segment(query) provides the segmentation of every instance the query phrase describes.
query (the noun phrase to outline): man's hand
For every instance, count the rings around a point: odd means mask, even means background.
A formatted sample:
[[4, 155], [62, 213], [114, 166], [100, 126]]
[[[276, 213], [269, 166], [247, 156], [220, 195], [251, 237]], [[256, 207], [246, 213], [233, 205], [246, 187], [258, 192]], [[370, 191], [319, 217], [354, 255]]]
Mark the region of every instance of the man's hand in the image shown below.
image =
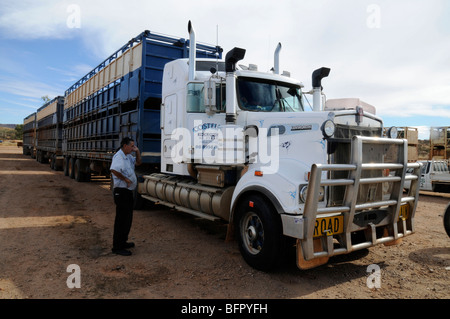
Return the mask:
[[115, 176], [121, 180], [125, 181], [127, 183], [127, 187], [131, 187], [130, 186], [132, 183], [132, 181], [124, 176], [124, 175], [119, 172], [115, 171], [116, 170], [111, 170], [111, 173], [115, 175]]
[[136, 155], [136, 161], [135, 165], [137, 166], [141, 165], [142, 161], [139, 148], [135, 145], [134, 145], [132, 149], [132, 151], [134, 151]]

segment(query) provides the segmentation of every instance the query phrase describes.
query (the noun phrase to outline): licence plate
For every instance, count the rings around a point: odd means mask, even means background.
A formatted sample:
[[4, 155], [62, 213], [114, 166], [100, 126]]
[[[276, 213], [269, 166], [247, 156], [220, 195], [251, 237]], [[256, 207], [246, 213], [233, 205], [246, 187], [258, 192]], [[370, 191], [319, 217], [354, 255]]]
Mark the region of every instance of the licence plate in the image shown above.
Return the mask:
[[327, 217], [317, 218], [315, 224], [313, 237], [318, 237], [326, 235], [333, 235], [342, 233], [344, 228], [344, 220], [343, 215], [337, 215], [339, 216], [335, 216]]
[[409, 218], [410, 217], [410, 213], [411, 207], [410, 209], [410, 204], [407, 203], [407, 204], [400, 206], [399, 219], [400, 220], [405, 220]]

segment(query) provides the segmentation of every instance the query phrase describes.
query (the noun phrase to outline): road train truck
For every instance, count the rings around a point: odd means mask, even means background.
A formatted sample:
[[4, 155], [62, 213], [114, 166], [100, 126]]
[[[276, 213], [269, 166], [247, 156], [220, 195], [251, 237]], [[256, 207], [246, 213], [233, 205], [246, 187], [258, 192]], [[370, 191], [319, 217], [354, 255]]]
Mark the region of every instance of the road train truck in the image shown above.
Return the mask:
[[25, 155], [29, 155], [34, 158], [35, 154], [34, 154], [36, 139], [36, 113], [33, 113], [24, 118], [23, 127], [23, 154]]
[[[306, 92], [302, 83], [279, 69], [280, 43], [275, 50], [273, 70], [261, 73], [256, 65], [241, 66], [246, 50], [237, 47], [228, 51], [223, 60], [220, 47], [210, 47], [197, 43], [194, 28], [189, 21], [189, 40], [168, 41], [147, 32], [133, 40], [68, 91], [65, 98], [65, 142], [64, 150], [66, 166], [79, 164], [77, 170], [86, 174], [91, 170], [101, 171], [110, 160], [122, 137], [132, 136], [141, 150], [144, 166], [136, 170], [139, 182], [136, 194], [143, 199], [203, 218], [228, 224], [227, 238], [237, 241], [243, 257], [248, 264], [257, 269], [268, 270], [278, 265], [289, 247], [296, 250], [298, 268], [306, 269], [325, 264], [331, 256], [347, 253], [379, 244], [394, 244], [414, 232], [414, 216], [418, 199], [419, 164], [407, 162], [407, 140], [395, 138], [395, 129], [389, 130], [385, 137], [382, 119], [375, 115], [374, 107], [357, 99], [326, 100], [322, 90], [322, 80], [329, 75], [330, 69], [321, 67], [312, 73], [312, 89]], [[407, 193], [402, 193], [405, 179], [411, 179], [411, 187]], [[149, 68], [146, 61], [159, 61], [158, 67]], [[105, 100], [111, 97], [118, 102], [107, 105]], [[413, 168], [414, 173], [405, 177], [407, 168]], [[312, 96], [312, 105], [308, 106], [307, 94]], [[167, 59], [167, 52], [178, 52]]]
[[63, 167], [62, 144], [63, 115], [64, 97], [58, 96], [49, 101], [37, 110], [36, 115], [36, 142], [35, 146], [36, 160], [41, 163], [50, 163], [51, 168], [55, 170], [59, 170]]

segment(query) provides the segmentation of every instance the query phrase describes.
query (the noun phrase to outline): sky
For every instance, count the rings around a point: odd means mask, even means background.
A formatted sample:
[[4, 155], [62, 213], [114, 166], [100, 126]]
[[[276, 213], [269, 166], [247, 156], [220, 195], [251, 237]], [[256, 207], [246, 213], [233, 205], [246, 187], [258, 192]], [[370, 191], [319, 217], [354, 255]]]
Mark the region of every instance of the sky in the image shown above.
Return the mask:
[[191, 19], [198, 42], [221, 45], [225, 53], [235, 47], [246, 48], [246, 56], [240, 64], [257, 64], [260, 71], [269, 71], [273, 66], [273, 55], [278, 42], [282, 44], [279, 69], [289, 71], [292, 77], [303, 82], [305, 91], [311, 90], [311, 73], [319, 67], [331, 67], [330, 76], [321, 82], [327, 98], [358, 98], [376, 107], [376, 114], [382, 118], [385, 126], [418, 127], [420, 139], [428, 139], [430, 126], [450, 126], [450, 0], [440, 0], [229, 0], [225, 1], [185, 0], [141, 0], [0, 0], [0, 124], [22, 124], [24, 118], [43, 105], [42, 95], [54, 99], [129, 40], [146, 30], [176, 37], [188, 38], [187, 24]]

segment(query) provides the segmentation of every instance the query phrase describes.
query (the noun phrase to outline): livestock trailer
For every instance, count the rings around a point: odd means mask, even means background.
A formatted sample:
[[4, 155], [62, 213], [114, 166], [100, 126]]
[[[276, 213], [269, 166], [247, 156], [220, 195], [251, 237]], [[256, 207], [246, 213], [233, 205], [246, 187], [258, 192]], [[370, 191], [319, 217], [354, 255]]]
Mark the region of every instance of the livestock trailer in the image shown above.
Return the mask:
[[45, 104], [37, 110], [36, 115], [36, 158], [39, 163], [48, 163], [50, 160], [50, 165], [52, 169], [57, 170], [62, 169], [62, 141], [63, 115], [64, 97], [58, 96]]
[[30, 155], [34, 158], [35, 154], [36, 134], [36, 113], [33, 113], [24, 118], [23, 125], [23, 154], [26, 155]]
[[[182, 38], [174, 38], [145, 31], [132, 39], [65, 91], [63, 139], [64, 174], [79, 181], [89, 181], [92, 172], [108, 176], [110, 163], [114, 154], [119, 148], [120, 140], [124, 137], [132, 137], [140, 150], [143, 164], [139, 167], [142, 173], [150, 172], [159, 167], [161, 148], [160, 114], [163, 68], [167, 62], [189, 56], [189, 40]], [[218, 46], [196, 44], [197, 57], [202, 58], [221, 59], [222, 49]]]

